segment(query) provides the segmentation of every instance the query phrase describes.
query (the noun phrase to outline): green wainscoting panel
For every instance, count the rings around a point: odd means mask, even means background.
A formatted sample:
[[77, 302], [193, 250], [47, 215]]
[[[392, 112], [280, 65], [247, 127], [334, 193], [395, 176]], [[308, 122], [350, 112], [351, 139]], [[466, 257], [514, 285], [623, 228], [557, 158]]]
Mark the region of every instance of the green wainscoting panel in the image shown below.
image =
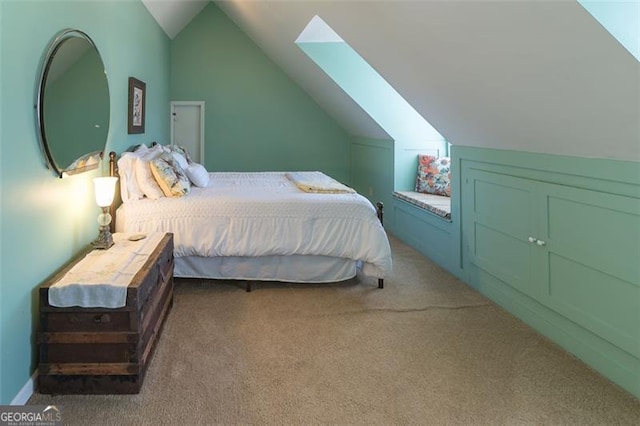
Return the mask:
[[561, 314], [599, 335], [640, 359], [640, 312], [637, 307], [640, 299], [640, 288], [632, 283], [627, 282], [602, 272], [590, 266], [551, 253], [549, 261], [549, 296], [550, 300], [547, 304]]
[[525, 241], [535, 227], [534, 218], [534, 205], [535, 189], [534, 184], [526, 180], [512, 177], [478, 171], [474, 171], [471, 175], [473, 186], [471, 190], [474, 196], [473, 213], [475, 220]]
[[350, 185], [359, 193], [365, 196], [373, 203], [381, 202], [385, 205], [384, 225], [387, 230], [391, 230], [393, 223], [392, 195], [393, 189], [393, 148], [394, 144], [392, 140], [375, 139], [355, 136], [351, 138], [349, 151], [350, 163]]
[[452, 223], [427, 211], [402, 200], [394, 198], [393, 203], [394, 218], [393, 233], [403, 241], [451, 272], [456, 270], [455, 245]]
[[471, 231], [472, 242], [470, 260], [474, 265], [479, 267], [511, 285], [515, 288], [533, 297], [537, 297], [541, 290], [540, 286], [537, 286], [533, 279], [534, 269], [531, 257], [531, 245], [526, 242], [507, 233], [504, 233], [497, 229], [485, 226], [481, 223], [475, 222]]
[[640, 163], [601, 159], [590, 159], [462, 147], [456, 147], [455, 151], [460, 164], [461, 194], [460, 198], [462, 261], [465, 281], [633, 394], [640, 397]]
[[578, 261], [624, 280], [640, 285], [640, 199], [554, 185], [544, 185], [548, 214], [543, 216], [543, 237], [547, 242], [549, 248], [561, 255]]
[[352, 137], [350, 141], [350, 178], [352, 187], [372, 201], [377, 201], [390, 202], [393, 189], [393, 150], [394, 142], [390, 140], [375, 139], [362, 137]]
[[640, 199], [588, 190], [549, 184], [540, 184], [542, 193], [543, 219], [541, 223], [541, 237], [547, 242], [545, 247], [549, 254], [548, 267], [549, 284], [548, 305], [585, 327], [640, 358], [640, 237]]
[[471, 195], [469, 208], [466, 212], [465, 219], [469, 221], [466, 235], [468, 239], [470, 262], [504, 281], [509, 283], [519, 290], [533, 297], [539, 297], [543, 289], [535, 280], [536, 271], [533, 266], [532, 245], [527, 239], [535, 234], [536, 224], [535, 218], [536, 188], [535, 183], [524, 179], [472, 169], [465, 180], [464, 192]]

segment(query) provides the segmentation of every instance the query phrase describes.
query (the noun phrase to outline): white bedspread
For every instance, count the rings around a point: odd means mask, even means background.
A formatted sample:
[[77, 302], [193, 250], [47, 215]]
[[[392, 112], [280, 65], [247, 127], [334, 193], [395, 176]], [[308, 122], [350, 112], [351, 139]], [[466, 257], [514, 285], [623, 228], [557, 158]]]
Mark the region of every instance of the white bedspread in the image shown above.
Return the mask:
[[362, 272], [366, 275], [383, 278], [391, 272], [392, 264], [389, 241], [372, 205], [366, 198], [356, 193], [338, 194], [304, 193], [281, 172], [236, 173], [211, 173], [208, 188], [193, 188], [189, 196], [178, 198], [144, 199], [127, 202], [119, 208], [117, 222], [118, 230], [126, 232], [174, 232], [174, 253], [175, 257], [192, 256], [214, 257], [221, 256], [319, 255], [351, 259], [364, 262]]

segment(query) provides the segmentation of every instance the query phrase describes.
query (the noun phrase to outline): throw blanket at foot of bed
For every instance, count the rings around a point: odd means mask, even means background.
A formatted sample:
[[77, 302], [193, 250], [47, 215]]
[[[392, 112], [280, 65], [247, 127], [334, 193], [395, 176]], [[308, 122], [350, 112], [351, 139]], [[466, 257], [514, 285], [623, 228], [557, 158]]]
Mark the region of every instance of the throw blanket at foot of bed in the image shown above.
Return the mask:
[[342, 193], [308, 193], [302, 191], [281, 172], [239, 173], [210, 173], [210, 184], [205, 188], [193, 188], [188, 196], [177, 198], [144, 199], [129, 201], [118, 209], [117, 228], [124, 232], [173, 232], [176, 257], [195, 256], [207, 257], [317, 255], [349, 259], [363, 262], [362, 274], [384, 279], [391, 271], [392, 265], [389, 241], [370, 201], [356, 192]]
[[316, 171], [312, 172], [288, 172], [284, 175], [300, 189], [305, 192], [312, 193], [326, 193], [330, 194], [355, 193], [356, 191], [350, 187], [346, 186], [321, 172]]

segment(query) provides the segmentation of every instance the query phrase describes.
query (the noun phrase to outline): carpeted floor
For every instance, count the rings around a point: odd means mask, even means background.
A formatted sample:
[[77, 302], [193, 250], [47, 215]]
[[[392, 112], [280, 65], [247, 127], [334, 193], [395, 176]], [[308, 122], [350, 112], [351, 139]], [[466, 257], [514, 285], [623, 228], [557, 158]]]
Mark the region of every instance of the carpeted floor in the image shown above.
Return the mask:
[[394, 272], [380, 291], [375, 280], [357, 279], [330, 285], [257, 284], [255, 290], [247, 294], [241, 284], [176, 280], [175, 301], [140, 394], [128, 396], [52, 396], [35, 394], [28, 404], [54, 404], [62, 407], [65, 425], [129, 424], [247, 424], [302, 425], [325, 424], [398, 425], [410, 424], [433, 425], [447, 424], [476, 425], [640, 425], [640, 402], [406, 245], [393, 238]]

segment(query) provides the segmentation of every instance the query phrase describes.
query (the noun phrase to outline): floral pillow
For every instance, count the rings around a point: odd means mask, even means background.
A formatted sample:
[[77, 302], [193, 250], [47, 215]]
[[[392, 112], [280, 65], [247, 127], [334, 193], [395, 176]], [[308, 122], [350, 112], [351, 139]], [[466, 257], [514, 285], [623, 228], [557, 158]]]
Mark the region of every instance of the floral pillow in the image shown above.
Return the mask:
[[446, 196], [451, 196], [451, 182], [450, 161], [450, 157], [438, 157], [427, 155], [418, 155], [418, 168], [416, 180], [415, 191], [422, 193]]
[[175, 144], [165, 145], [166, 150], [169, 152], [178, 154], [184, 157], [184, 158], [188, 164], [192, 164], [192, 160], [188, 151], [184, 146]]
[[191, 186], [189, 180], [185, 172], [177, 163], [171, 154], [165, 153], [149, 162], [152, 173], [165, 196], [170, 197], [180, 197], [190, 194]]

